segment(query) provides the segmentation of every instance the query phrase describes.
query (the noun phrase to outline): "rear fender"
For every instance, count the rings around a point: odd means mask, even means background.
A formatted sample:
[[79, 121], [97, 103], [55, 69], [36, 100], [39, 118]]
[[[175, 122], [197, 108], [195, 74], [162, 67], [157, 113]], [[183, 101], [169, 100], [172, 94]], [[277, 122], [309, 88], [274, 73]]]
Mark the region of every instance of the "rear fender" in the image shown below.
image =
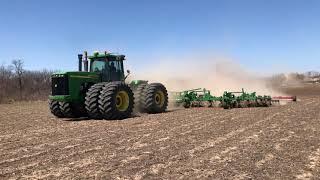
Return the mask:
[[135, 80], [131, 81], [131, 83], [129, 85], [133, 91], [134, 90], [140, 85], [143, 84], [148, 84], [148, 81], [144, 80]]

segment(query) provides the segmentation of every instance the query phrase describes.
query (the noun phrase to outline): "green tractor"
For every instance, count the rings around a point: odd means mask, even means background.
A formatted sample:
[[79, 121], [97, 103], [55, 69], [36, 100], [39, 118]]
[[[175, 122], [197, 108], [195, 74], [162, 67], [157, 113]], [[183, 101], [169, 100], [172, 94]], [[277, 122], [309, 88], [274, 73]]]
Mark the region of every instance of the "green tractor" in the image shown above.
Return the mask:
[[95, 52], [91, 57], [85, 52], [78, 55], [79, 65], [79, 71], [73, 72], [61, 72], [52, 74], [52, 93], [49, 97], [49, 106], [52, 114], [59, 118], [65, 118], [88, 117], [92, 119], [106, 119], [110, 120], [117, 119], [124, 119], [130, 117], [134, 108], [139, 112], [154, 113], [161, 113], [166, 111], [168, 104], [168, 94], [165, 86], [160, 83], [149, 83], [144, 80], [135, 80], [130, 83], [124, 82], [130, 73], [129, 69], [125, 76], [123, 62], [126, 56], [105, 52], [103, 53]]

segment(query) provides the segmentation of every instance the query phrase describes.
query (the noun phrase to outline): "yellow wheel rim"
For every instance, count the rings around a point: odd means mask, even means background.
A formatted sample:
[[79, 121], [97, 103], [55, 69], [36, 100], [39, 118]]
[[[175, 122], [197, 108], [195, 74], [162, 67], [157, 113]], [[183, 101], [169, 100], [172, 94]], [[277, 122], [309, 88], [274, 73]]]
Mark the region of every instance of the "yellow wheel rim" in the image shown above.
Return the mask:
[[163, 92], [161, 91], [157, 91], [155, 94], [155, 95], [154, 99], [157, 106], [162, 107], [164, 105], [165, 101], [165, 96]]
[[129, 105], [129, 96], [127, 92], [125, 91], [119, 91], [116, 96], [116, 106], [117, 110], [122, 111], [126, 111], [128, 109]]

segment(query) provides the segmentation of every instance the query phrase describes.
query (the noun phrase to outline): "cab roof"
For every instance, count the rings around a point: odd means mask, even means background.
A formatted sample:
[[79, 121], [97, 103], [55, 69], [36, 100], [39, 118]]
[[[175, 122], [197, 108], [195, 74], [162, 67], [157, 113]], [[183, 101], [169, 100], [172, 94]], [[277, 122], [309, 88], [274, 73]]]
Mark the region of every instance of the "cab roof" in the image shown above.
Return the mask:
[[92, 56], [88, 56], [88, 59], [93, 60], [91, 59], [107, 58], [111, 60], [125, 60], [125, 55], [118, 54], [112, 53], [103, 53], [95, 52]]

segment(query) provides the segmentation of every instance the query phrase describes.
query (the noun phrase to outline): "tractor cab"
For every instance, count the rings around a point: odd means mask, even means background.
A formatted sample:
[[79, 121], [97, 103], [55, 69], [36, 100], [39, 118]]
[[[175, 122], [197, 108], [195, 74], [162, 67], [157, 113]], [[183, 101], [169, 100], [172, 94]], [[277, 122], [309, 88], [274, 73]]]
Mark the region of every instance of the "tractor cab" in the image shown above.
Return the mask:
[[[123, 64], [124, 59], [125, 61], [125, 56], [111, 53], [104, 52], [104, 53], [95, 52], [92, 56], [87, 56], [87, 55], [86, 51], [83, 58], [79, 57], [79, 60], [81, 59], [80, 58], [83, 59], [84, 69], [84, 71], [97, 73], [100, 75], [101, 79], [102, 82], [123, 81], [125, 78]], [[79, 63], [79, 71], [81, 71], [82, 70], [81, 66], [81, 62], [80, 60]]]

